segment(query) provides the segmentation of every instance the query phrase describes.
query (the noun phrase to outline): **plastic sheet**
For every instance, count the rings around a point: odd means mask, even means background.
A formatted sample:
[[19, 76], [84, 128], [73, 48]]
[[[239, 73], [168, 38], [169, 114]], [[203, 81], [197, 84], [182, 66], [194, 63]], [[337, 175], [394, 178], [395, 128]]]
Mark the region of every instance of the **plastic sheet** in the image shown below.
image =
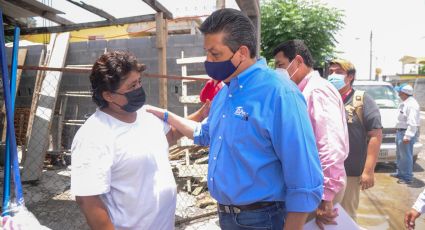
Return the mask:
[[17, 206], [15, 204], [11, 204], [11, 209], [8, 213], [8, 215], [2, 217], [0, 227], [0, 229], [5, 230], [47, 230], [50, 229], [40, 224], [36, 217], [29, 211], [28, 211], [26, 207], [21, 205]]

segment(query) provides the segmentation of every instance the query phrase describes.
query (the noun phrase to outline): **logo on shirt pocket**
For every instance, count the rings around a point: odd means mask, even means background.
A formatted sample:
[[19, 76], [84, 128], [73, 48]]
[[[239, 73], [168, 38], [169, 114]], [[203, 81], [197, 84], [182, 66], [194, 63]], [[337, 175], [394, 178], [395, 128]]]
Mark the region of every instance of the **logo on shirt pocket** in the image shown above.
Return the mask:
[[236, 109], [234, 113], [234, 116], [242, 120], [247, 121], [248, 121], [249, 116], [247, 112], [244, 111], [242, 106], [238, 106], [237, 108], [236, 106]]

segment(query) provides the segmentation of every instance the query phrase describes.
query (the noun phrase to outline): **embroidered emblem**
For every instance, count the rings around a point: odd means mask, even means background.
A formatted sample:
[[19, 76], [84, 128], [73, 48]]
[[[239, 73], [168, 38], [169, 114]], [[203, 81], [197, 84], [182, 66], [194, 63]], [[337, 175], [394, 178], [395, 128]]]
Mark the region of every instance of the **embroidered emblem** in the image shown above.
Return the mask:
[[238, 106], [237, 108], [236, 106], [236, 109], [234, 113], [235, 116], [243, 120], [247, 121], [249, 116], [248, 117], [248, 113], [244, 111], [242, 106]]

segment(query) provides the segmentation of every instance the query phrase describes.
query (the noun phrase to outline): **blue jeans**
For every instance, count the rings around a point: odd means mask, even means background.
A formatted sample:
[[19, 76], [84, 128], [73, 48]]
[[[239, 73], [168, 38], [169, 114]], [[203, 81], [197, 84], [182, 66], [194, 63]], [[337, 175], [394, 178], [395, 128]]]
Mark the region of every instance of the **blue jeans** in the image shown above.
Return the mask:
[[282, 230], [284, 225], [284, 221], [286, 213], [285, 205], [284, 202], [276, 202], [276, 204], [263, 208], [259, 209], [246, 211], [242, 211], [239, 213], [235, 213], [230, 209], [230, 213], [222, 212], [218, 211], [219, 216], [219, 220], [221, 229], [226, 230], [250, 230], [254, 229], [269, 230]]
[[405, 131], [397, 131], [396, 136], [396, 144], [397, 150], [396, 148], [397, 166], [397, 173], [399, 178], [406, 181], [412, 181], [413, 177], [413, 147], [417, 139], [417, 135], [411, 138], [410, 142], [408, 144], [404, 144], [403, 142], [403, 138], [405, 134]]

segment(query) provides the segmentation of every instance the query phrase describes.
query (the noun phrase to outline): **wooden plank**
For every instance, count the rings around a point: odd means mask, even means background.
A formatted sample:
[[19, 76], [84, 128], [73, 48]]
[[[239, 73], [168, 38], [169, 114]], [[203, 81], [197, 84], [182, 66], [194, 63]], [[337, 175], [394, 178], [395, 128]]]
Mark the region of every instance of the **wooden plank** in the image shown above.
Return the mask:
[[[23, 2], [27, 2], [26, 3], [36, 7], [44, 11], [44, 12], [48, 12], [56, 14], [65, 14], [65, 13], [59, 10], [45, 4], [40, 1], [36, 0], [22, 0]], [[7, 0], [11, 2], [15, 1], [16, 3], [16, 0]]]
[[57, 143], [56, 149], [59, 151], [63, 150], [62, 149], [62, 134], [63, 130], [64, 122], [67, 123], [64, 120], [66, 112], [68, 99], [68, 96], [63, 96], [61, 101], [59, 115], [58, 124]]
[[17, 124], [15, 123], [15, 128], [17, 125], [16, 131], [16, 139], [17, 145], [21, 145], [25, 144], [21, 137], [23, 136], [25, 124], [25, 115], [24, 113], [20, 113], [15, 115], [19, 116], [18, 117]]
[[199, 56], [201, 57], [196, 57], [184, 58], [176, 59], [176, 63], [179, 64], [187, 64], [200, 63], [204, 63], [206, 60], [206, 56]]
[[[34, 120], [39, 94], [41, 90], [41, 85], [45, 72], [46, 71], [40, 70], [38, 71], [37, 71], [33, 92], [29, 117], [27, 130], [26, 135], [27, 145], [26, 143], [27, 146], [31, 135], [33, 122]], [[51, 53], [54, 46], [54, 44], [56, 40], [56, 33], [51, 35], [49, 45], [48, 43], [46, 52], [43, 48], [41, 55], [40, 54], [39, 66], [46, 64], [49, 62], [50, 53]], [[26, 153], [23, 157], [23, 162], [25, 161]]]
[[[18, 52], [18, 65], [23, 65], [25, 62], [27, 51], [27, 49], [19, 49]], [[22, 71], [23, 70], [19, 69], [17, 70], [16, 87], [16, 92], [18, 91], [21, 77]], [[4, 119], [3, 124], [4, 129], [3, 127], [2, 139], [1, 139], [4, 144], [6, 137], [6, 131], [7, 129], [5, 128], [7, 124], [6, 121], [6, 119]], [[2, 112], [4, 115], [5, 113], [5, 106], [3, 103]]]
[[162, 4], [155, 0], [143, 0], [143, 2], [144, 2], [152, 8], [157, 12], [162, 12], [165, 19], [173, 19], [173, 16], [171, 12], [165, 7]]
[[224, 9], [225, 7], [225, 0], [216, 0], [216, 8], [219, 9]]
[[[113, 21], [108, 20], [95, 22], [82, 23], [78, 23], [69, 25], [61, 26], [42, 27], [28, 28], [21, 28], [21, 35], [37, 34], [50, 33], [58, 33], [79, 30], [91, 28], [102, 27], [117, 25], [129, 24], [133, 23], [155, 21], [155, 14], [150, 14], [148, 15], [143, 15], [130, 17], [120, 18]], [[5, 35], [13, 35], [13, 30], [5, 30]]]
[[[164, 13], [160, 12], [156, 14], [156, 26], [157, 30], [156, 39], [156, 46], [158, 50], [158, 73], [162, 75], [166, 75], [167, 73], [166, 53], [167, 27], [167, 22], [163, 18], [163, 14]], [[167, 95], [168, 97], [167, 88], [167, 78], [161, 78], [159, 81], [159, 107], [167, 109], [168, 104]]]
[[[18, 54], [18, 65], [24, 65], [27, 53], [27, 49], [19, 49]], [[17, 71], [17, 76], [16, 89], [18, 90], [21, 78], [22, 72], [22, 71], [23, 70], [19, 69]]]
[[116, 18], [110, 14], [101, 9], [98, 8], [91, 5], [85, 3], [81, 1], [82, 2], [79, 2], [71, 0], [67, 0], [67, 1], [84, 9], [92, 13], [104, 18], [108, 20], [116, 20]]
[[[187, 167], [189, 168], [190, 166], [190, 156], [189, 151], [187, 148], [185, 151], [185, 162]], [[187, 190], [190, 194], [192, 192], [192, 188], [191, 181], [189, 178], [186, 182], [187, 186]]]
[[202, 101], [200, 101], [199, 95], [191, 95], [187, 96], [180, 96], [179, 98], [179, 102], [180, 102], [184, 104], [198, 104]]
[[37, 14], [17, 6], [16, 5], [11, 3], [4, 0], [0, 0], [0, 6], [3, 12], [3, 14], [15, 19], [20, 18], [32, 17], [36, 17], [37, 15]]
[[[186, 76], [191, 78], [193, 77], [199, 80], [200, 79], [202, 79], [206, 81], [211, 80], [211, 78], [207, 75], [193, 75], [189, 76]], [[186, 79], [182, 79], [182, 82], [185, 83], [191, 83], [196, 81], [197, 80]]]
[[37, 1], [14, 0], [6, 0], [10, 3], [13, 4], [17, 7], [19, 7], [29, 11], [36, 14], [41, 17], [45, 18], [49, 20], [57, 23], [61, 25], [68, 25], [73, 24], [73, 22], [61, 17], [56, 15], [56, 12], [52, 12], [54, 11], [54, 9], [51, 11], [47, 11], [45, 7], [47, 5], [41, 4], [45, 6], [41, 7]]
[[[23, 163], [22, 181], [35, 181], [40, 179], [45, 155], [49, 145], [49, 138], [53, 115], [60, 86], [62, 72], [52, 71], [47, 71], [42, 83], [40, 94], [38, 100], [33, 123], [31, 135], [28, 142], [28, 149], [25, 160]], [[69, 44], [70, 33], [64, 33], [57, 36], [50, 58], [48, 66], [53, 67], [62, 67], [64, 66]]]

